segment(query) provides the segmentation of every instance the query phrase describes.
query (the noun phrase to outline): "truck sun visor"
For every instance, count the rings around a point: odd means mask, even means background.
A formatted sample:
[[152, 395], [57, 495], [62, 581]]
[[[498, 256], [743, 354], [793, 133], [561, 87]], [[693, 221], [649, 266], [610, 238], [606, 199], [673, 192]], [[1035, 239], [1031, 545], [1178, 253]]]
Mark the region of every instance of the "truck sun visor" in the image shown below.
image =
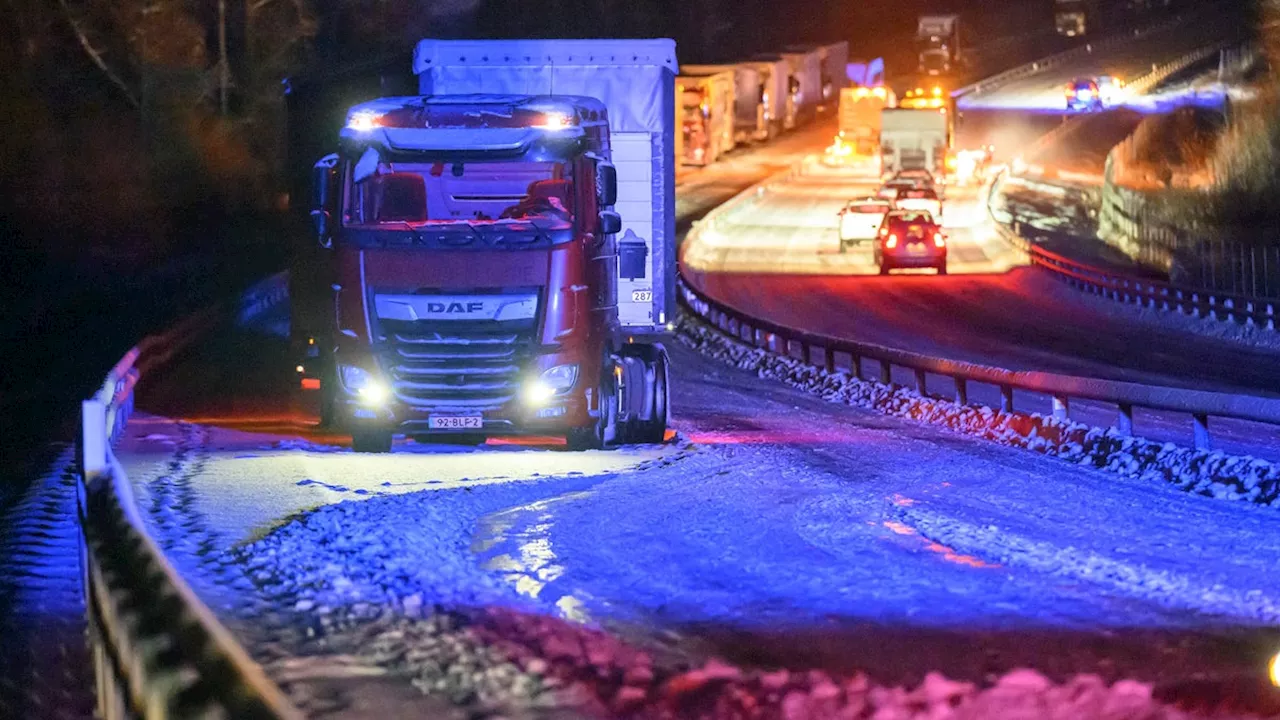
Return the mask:
[[377, 148], [371, 146], [366, 149], [353, 169], [353, 178], [354, 182], [359, 183], [363, 182], [374, 176], [377, 172], [380, 162], [380, 156]]

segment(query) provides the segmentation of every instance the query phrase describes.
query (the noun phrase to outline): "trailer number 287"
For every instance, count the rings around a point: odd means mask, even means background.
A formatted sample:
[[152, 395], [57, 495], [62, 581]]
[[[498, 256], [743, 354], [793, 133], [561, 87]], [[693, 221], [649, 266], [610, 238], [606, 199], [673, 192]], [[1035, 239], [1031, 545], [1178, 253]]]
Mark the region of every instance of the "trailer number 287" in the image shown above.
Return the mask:
[[632, 302], [643, 303], [648, 303], [652, 301], [652, 290], [634, 290], [632, 293]]

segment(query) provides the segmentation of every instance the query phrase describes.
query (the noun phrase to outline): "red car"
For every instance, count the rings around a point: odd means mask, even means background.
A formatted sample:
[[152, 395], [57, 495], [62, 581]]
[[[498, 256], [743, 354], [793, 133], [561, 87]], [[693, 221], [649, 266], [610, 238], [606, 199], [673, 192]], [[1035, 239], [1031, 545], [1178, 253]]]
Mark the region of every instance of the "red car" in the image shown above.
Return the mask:
[[947, 273], [947, 243], [941, 227], [930, 212], [916, 210], [894, 210], [886, 215], [879, 231], [874, 254], [881, 275], [887, 275], [893, 268], [935, 268], [940, 275]]

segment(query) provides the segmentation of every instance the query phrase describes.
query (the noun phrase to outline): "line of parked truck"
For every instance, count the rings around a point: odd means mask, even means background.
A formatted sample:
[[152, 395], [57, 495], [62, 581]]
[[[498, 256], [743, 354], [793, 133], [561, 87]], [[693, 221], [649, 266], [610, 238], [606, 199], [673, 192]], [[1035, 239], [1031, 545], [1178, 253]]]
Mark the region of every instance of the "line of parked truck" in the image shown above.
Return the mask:
[[760, 54], [740, 62], [722, 64], [681, 66], [676, 82], [676, 157], [681, 165], [708, 166], [736, 146], [770, 140], [782, 133], [811, 122], [821, 113], [834, 110], [848, 81], [847, 70], [849, 55], [847, 42], [789, 47], [778, 53]]

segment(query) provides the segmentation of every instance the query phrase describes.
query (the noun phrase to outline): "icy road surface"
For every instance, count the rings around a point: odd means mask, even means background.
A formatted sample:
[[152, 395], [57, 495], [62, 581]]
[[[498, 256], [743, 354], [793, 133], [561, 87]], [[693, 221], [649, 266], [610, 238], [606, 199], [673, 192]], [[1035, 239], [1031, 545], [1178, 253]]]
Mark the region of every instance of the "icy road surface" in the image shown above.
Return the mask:
[[[142, 382], [142, 410], [121, 453], [152, 531], [195, 587], [277, 679], [313, 672], [330, 703], [352, 716], [402, 716], [419, 698], [405, 676], [343, 671], [352, 663], [384, 664], [400, 650], [341, 632], [334, 618], [367, 618], [385, 608], [511, 606], [604, 625], [627, 638], [697, 656], [718, 655], [752, 666], [867, 670], [886, 683], [917, 682], [930, 669], [980, 682], [1017, 666], [1034, 667], [1059, 680], [1077, 672], [1155, 680], [1256, 673], [1280, 640], [1266, 629], [1280, 614], [1274, 511], [1184, 494], [1165, 484], [1130, 480], [870, 412], [833, 404], [732, 369], [672, 342], [674, 410], [682, 443], [580, 455], [543, 441], [492, 444], [478, 450], [398, 444], [392, 456], [354, 455], [341, 437], [323, 436], [282, 392], [291, 374], [283, 338], [261, 330], [278, 327], [281, 317], [263, 317], [248, 327], [225, 327], [165, 376]], [[781, 151], [736, 156], [731, 165], [686, 176], [681, 192], [683, 221], [824, 144], [830, 129], [818, 127]], [[314, 658], [316, 633], [348, 640]], [[839, 281], [874, 287], [881, 278], [841, 277]], [[890, 281], [936, 283], [937, 277], [910, 277]], [[973, 276], [940, 280], [973, 282], [996, 276]]]
[[[994, 669], [1023, 663], [1054, 674], [1109, 667], [1141, 677], [1175, 676], [1197, 666], [1257, 662], [1267, 643], [1244, 628], [1264, 624], [1280, 609], [1280, 584], [1269, 571], [1280, 559], [1272, 512], [1190, 496], [1167, 487], [1125, 480], [852, 408], [837, 407], [678, 349], [676, 391], [680, 431], [700, 448], [694, 455], [668, 467], [608, 478], [585, 491], [580, 490], [489, 516], [482, 558], [504, 570], [514, 585], [548, 605], [564, 607], [569, 596], [576, 615], [633, 626], [675, 629], [740, 662], [868, 667], [888, 678], [934, 666], [953, 676], [975, 678]], [[1235, 635], [1242, 645], [1220, 642]]]

